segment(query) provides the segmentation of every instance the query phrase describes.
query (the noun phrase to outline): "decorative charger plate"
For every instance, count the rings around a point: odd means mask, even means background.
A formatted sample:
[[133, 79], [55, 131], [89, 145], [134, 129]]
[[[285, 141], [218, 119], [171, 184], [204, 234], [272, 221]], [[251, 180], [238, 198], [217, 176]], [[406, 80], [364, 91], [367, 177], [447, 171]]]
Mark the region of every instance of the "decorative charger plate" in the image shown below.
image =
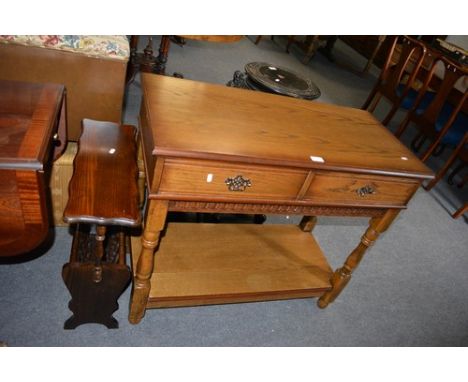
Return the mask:
[[266, 63], [260, 62], [253, 62], [245, 65], [245, 71], [248, 76], [248, 79], [260, 88], [265, 88], [270, 91], [278, 94], [285, 95], [297, 98], [308, 99], [317, 99], [321, 94], [319, 88], [310, 80], [305, 78], [289, 69]]

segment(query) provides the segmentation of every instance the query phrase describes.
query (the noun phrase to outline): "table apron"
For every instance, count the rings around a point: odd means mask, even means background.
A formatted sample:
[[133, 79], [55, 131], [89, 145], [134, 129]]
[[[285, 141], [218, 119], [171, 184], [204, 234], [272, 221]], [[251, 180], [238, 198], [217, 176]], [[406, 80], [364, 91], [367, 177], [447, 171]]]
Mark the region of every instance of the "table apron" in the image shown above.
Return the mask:
[[[169, 211], [180, 212], [195, 212], [218, 213], [260, 214], [300, 215], [307, 215], [314, 216], [318, 215], [325, 216], [345, 216], [368, 217], [381, 217], [389, 208], [362, 207], [350, 206], [327, 206], [305, 205], [272, 204], [258, 203], [213, 202], [192, 201], [171, 200], [169, 203]], [[399, 207], [390, 207], [397, 209], [403, 209]]]

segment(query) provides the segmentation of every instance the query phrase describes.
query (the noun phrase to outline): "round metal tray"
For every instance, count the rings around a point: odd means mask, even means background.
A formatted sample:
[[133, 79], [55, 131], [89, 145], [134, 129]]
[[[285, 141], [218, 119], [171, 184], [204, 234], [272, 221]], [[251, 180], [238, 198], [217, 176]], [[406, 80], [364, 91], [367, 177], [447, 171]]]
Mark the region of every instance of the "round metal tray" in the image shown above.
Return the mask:
[[248, 83], [249, 87], [259, 90], [264, 90], [283, 95], [305, 99], [317, 99], [321, 94], [319, 88], [310, 80], [286, 68], [262, 62], [253, 62], [245, 65], [245, 71], [248, 77]]

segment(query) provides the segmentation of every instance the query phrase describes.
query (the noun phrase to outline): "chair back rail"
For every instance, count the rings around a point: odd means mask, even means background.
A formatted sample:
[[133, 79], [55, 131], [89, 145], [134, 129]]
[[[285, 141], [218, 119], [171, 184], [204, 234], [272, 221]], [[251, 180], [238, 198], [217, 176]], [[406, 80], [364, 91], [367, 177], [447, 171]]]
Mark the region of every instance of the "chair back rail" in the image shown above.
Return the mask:
[[[413, 87], [423, 63], [427, 51], [424, 44], [410, 37], [405, 36], [401, 39], [399, 36], [395, 36], [392, 42], [385, 62], [378, 79], [362, 108], [372, 113], [383, 95], [392, 104], [391, 108], [382, 122], [385, 126], [388, 124], [409, 92]], [[403, 87], [401, 91], [398, 90]]]
[[[413, 106], [409, 111], [398, 129], [395, 133], [397, 137], [401, 136], [411, 122], [415, 124], [420, 132], [418, 138], [422, 135], [431, 139], [433, 142], [421, 156], [422, 161], [427, 160], [442, 140], [444, 136], [452, 126], [457, 117], [466, 103], [467, 95], [466, 89], [456, 104], [452, 105], [448, 118], [443, 122], [441, 129], [436, 129], [436, 125], [440, 118], [444, 108], [448, 103], [450, 95], [461, 78], [466, 77], [467, 73], [467, 69], [444, 56], [437, 56], [432, 62], [427, 75], [415, 101]], [[444, 70], [443, 77], [437, 90], [434, 94], [433, 98], [425, 108], [421, 108], [422, 100], [433, 92], [430, 86], [434, 76], [440, 76], [440, 73], [436, 74], [442, 64]]]

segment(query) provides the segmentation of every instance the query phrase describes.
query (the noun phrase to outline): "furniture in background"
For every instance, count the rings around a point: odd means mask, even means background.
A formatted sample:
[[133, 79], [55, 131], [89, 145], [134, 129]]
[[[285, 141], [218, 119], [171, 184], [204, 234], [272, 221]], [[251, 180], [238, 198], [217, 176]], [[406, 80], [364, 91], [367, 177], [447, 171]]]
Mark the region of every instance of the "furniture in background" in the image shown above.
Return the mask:
[[64, 214], [64, 219], [67, 223], [76, 225], [72, 247], [70, 261], [63, 268], [63, 279], [72, 296], [69, 306], [74, 315], [65, 322], [65, 329], [72, 329], [84, 323], [99, 323], [111, 328], [118, 328], [118, 322], [112, 315], [118, 308], [117, 300], [127, 286], [131, 278], [131, 272], [126, 263], [126, 257], [130, 252], [128, 228], [138, 226], [141, 220], [138, 202], [135, 127], [84, 119], [83, 124], [83, 131], [78, 144], [78, 152], [74, 161], [74, 170], [70, 185], [70, 196]]
[[[135, 35], [131, 37], [131, 51], [129, 67], [129, 73], [127, 76], [127, 83], [131, 83], [138, 71], [147, 72], [165, 75], [165, 71], [171, 42], [171, 39], [177, 38], [180, 46], [185, 44], [185, 39], [212, 42], [219, 42], [226, 43], [239, 41], [242, 37], [241, 35], [180, 35], [174, 36], [166, 35], [162, 35], [157, 58], [153, 53], [152, 40], [151, 35], [148, 39], [148, 43], [144, 50], [143, 54], [137, 52], [139, 37]], [[183, 75], [179, 73], [174, 73], [175, 77], [183, 78]]]
[[[255, 45], [258, 45], [263, 38], [265, 36], [261, 35], [258, 35], [254, 42]], [[270, 38], [273, 42], [274, 38], [274, 35], [272, 35], [271, 34]]]
[[337, 36], [340, 40], [350, 47], [355, 51], [367, 59], [365, 66], [361, 69], [356, 69], [347, 63], [339, 62], [339, 64], [351, 70], [355, 73], [361, 75], [367, 74], [373, 64], [380, 68], [382, 68], [385, 63], [387, 56], [387, 54], [392, 44], [393, 39], [389, 36], [379, 35], [342, 35]]
[[[364, 74], [368, 72], [372, 64], [374, 64], [381, 69], [385, 63], [393, 40], [390, 36], [370, 35], [339, 35], [339, 39], [358, 53], [368, 59], [365, 68], [359, 73]], [[417, 36], [409, 36], [420, 41], [427, 45], [432, 44], [437, 39], [444, 39], [448, 36], [422, 35]]]
[[76, 143], [81, 131], [81, 120], [87, 118], [121, 123], [125, 84], [125, 77], [129, 53], [129, 45], [126, 36], [75, 36], [65, 35], [39, 36], [23, 35], [8, 36], [2, 35], [0, 39], [0, 79], [24, 80], [32, 82], [51, 82], [65, 85], [67, 93], [67, 114], [69, 134], [68, 135], [69, 143], [64, 154], [54, 163], [50, 182], [53, 210], [53, 224], [57, 226], [64, 225], [62, 218], [64, 209], [68, 199], [68, 183], [71, 177], [73, 159], [76, 152]]
[[50, 228], [49, 191], [47, 187], [52, 161], [60, 155], [66, 143], [66, 111], [64, 86], [55, 84], [45, 84], [0, 80], [0, 256], [12, 256], [26, 253], [34, 249], [44, 241]]
[[[418, 40], [425, 44], [426, 52], [415, 82], [414, 90], [410, 90], [408, 97], [412, 102], [402, 102], [402, 108], [410, 109], [415, 98], [419, 90], [427, 79], [430, 72], [433, 68], [434, 61], [440, 57], [444, 57], [462, 67], [466, 68], [466, 52], [461, 48], [446, 41], [436, 39], [434, 43], [428, 44], [422, 40]], [[464, 77], [459, 79], [454, 85], [452, 90], [447, 97], [447, 101], [452, 104], [457, 104], [460, 100], [464, 92], [468, 87], [468, 78]], [[432, 76], [430, 80], [429, 87], [433, 92], [437, 92], [444, 77], [444, 65], [441, 63], [437, 63]], [[394, 64], [398, 62], [401, 51], [401, 46], [397, 44], [392, 60]], [[409, 66], [416, 64], [416, 58], [411, 56]], [[463, 110], [466, 114], [468, 111], [468, 105], [464, 104]]]
[[[365, 111], [269, 94], [144, 73], [142, 77], [143, 96], [140, 123], [148, 189], [147, 211], [143, 235], [132, 239], [134, 281], [131, 298], [129, 321], [138, 324], [147, 308], [226, 303], [310, 297], [320, 297], [318, 304], [323, 309], [338, 296], [345, 286], [366, 251], [404, 208], [423, 180], [433, 178], [431, 171], [389, 132]], [[360, 242], [341, 267], [334, 273], [311, 233], [316, 221], [316, 215], [341, 216], [368, 216], [372, 218]], [[304, 216], [301, 225], [209, 224], [165, 223], [168, 211], [223, 213], [299, 214]]]
[[[387, 58], [376, 83], [370, 93], [362, 108], [370, 112], [374, 111], [383, 96], [391, 104], [391, 108], [383, 119], [382, 124], [387, 125], [400, 107], [411, 108], [415, 102], [417, 92], [414, 88], [416, 79], [424, 59], [426, 52], [426, 48], [424, 44], [409, 37], [403, 37], [400, 44], [399, 37], [394, 37], [388, 53]], [[399, 54], [395, 57], [397, 46], [400, 46]]]
[[[468, 162], [468, 132], [466, 132], [456, 148], [451, 155], [447, 160], [445, 164], [437, 174], [435, 178], [428, 183], [424, 188], [428, 191], [432, 189], [445, 175], [448, 171], [454, 164], [459, 159], [459, 164], [453, 169], [451, 173], [448, 177], [447, 182], [452, 185], [454, 184], [454, 178], [461, 170], [467, 166]], [[452, 215], [453, 218], [457, 218], [459, 217], [468, 211], [468, 202], [465, 202], [463, 206], [458, 209]], [[457, 186], [462, 187], [467, 183], [468, 179], [468, 175], [465, 175], [462, 180]]]
[[317, 35], [313, 35], [304, 36], [304, 39], [298, 39], [297, 36], [289, 35], [286, 47], [286, 52], [289, 53], [292, 45], [297, 45], [299, 49], [303, 52], [304, 56], [302, 60], [302, 64], [308, 64], [313, 57], [316, 53], [318, 49], [326, 45], [326, 40], [320, 38], [322, 37]]
[[[383, 35], [369, 36], [345, 36], [339, 36], [340, 39], [359, 53], [364, 55], [367, 59], [365, 66], [361, 69], [355, 69], [355, 67], [351, 66], [347, 63], [341, 61], [337, 61], [338, 64], [351, 70], [355, 73], [361, 75], [365, 75], [370, 71], [372, 64], [378, 64], [378, 58], [384, 55], [388, 50], [388, 45], [385, 44], [387, 36]], [[367, 49], [362, 50], [358, 49], [363, 42]], [[328, 50], [332, 50], [331, 46]]]
[[27, 35], [21, 36], [8, 36], [2, 35], [0, 39], [0, 79], [63, 84], [66, 88], [67, 96], [68, 139], [75, 142], [80, 135], [81, 123], [82, 119], [87, 118], [121, 123], [126, 71], [129, 54], [129, 45], [126, 36], [82, 36], [60, 35], [38, 36]]
[[319, 88], [309, 79], [287, 68], [277, 66], [272, 64], [261, 62], [252, 62], [245, 65], [244, 69], [245, 73], [238, 71], [234, 72], [233, 80], [228, 81], [227, 86], [260, 91], [297, 98], [312, 100], [320, 97], [321, 93]]
[[[466, 106], [468, 92], [466, 88], [455, 105], [449, 102], [449, 95], [454, 91], [456, 84], [463, 82], [467, 75], [467, 69], [445, 57], [435, 57], [424, 82], [413, 105], [395, 133], [398, 138], [402, 135], [411, 122], [415, 125], [418, 132], [412, 143], [413, 150], [418, 151], [427, 139], [432, 142], [420, 156], [422, 161], [426, 161], [440, 145], [446, 145], [457, 146], [468, 129], [468, 117], [463, 111]], [[440, 81], [435, 92], [430, 88], [433, 78], [441, 67], [443, 71], [438, 76], [443, 76]]]
[[161, 74], [165, 71], [165, 61], [163, 64], [163, 55], [167, 57], [169, 46], [169, 36], [162, 36], [162, 37], [159, 49], [159, 55], [155, 57], [153, 47], [153, 36], [148, 36], [147, 44], [142, 53], [138, 52], [139, 35], [132, 35], [130, 38], [130, 57], [129, 61], [126, 81], [127, 85], [131, 84], [139, 71]]
[[[329, 61], [334, 62], [343, 67], [351, 70], [355, 73], [360, 75], [367, 74], [379, 53], [385, 49], [385, 42], [386, 36], [330, 36], [308, 35], [303, 38], [298, 38], [298, 36], [290, 35], [286, 47], [286, 52], [289, 52], [292, 45], [297, 45], [304, 55], [301, 63], [308, 64], [315, 55], [317, 51], [321, 52]], [[334, 45], [339, 38], [360, 53], [365, 55], [368, 59], [363, 69], [357, 69], [344, 62], [336, 60], [333, 54]], [[366, 50], [359, 49], [362, 45], [366, 46]]]

